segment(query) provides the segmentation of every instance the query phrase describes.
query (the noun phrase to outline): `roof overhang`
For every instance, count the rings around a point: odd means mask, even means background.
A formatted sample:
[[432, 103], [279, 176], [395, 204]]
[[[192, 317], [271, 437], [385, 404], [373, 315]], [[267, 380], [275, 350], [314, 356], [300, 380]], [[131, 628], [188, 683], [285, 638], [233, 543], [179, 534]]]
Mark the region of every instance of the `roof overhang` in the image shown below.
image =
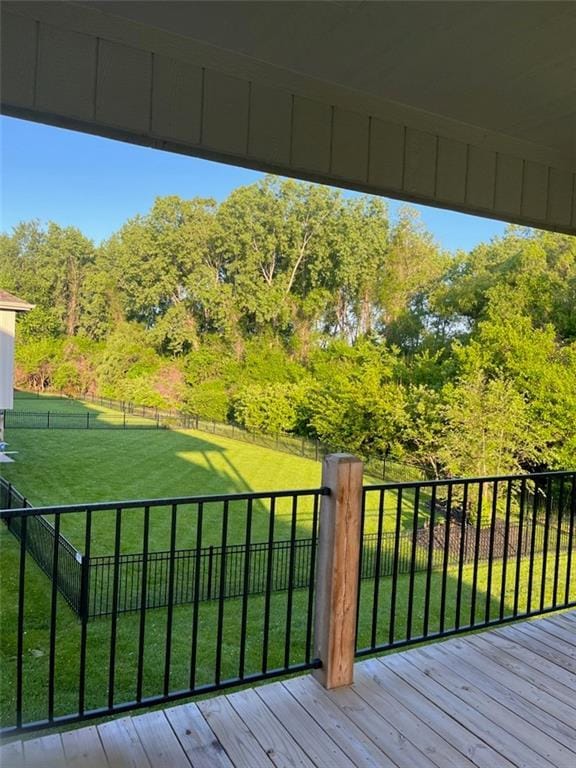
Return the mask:
[[574, 234], [576, 229], [576, 8], [575, 2], [116, 2], [3, 2], [2, 105], [4, 113], [137, 143], [287, 175]]
[[25, 312], [32, 310], [35, 306], [35, 305], [28, 303], [8, 292], [0, 289], [0, 311]]

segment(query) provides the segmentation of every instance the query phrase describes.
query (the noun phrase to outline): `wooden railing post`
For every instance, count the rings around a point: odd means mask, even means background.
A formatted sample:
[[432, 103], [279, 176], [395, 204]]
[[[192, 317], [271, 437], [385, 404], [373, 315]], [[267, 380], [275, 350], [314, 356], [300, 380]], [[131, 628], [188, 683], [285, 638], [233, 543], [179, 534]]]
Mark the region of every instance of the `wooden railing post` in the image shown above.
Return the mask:
[[323, 664], [313, 674], [328, 689], [352, 684], [353, 680], [358, 586], [358, 569], [360, 553], [363, 464], [358, 458], [348, 454], [332, 454], [326, 456], [323, 462], [322, 485], [330, 489], [330, 495], [322, 497], [320, 517], [316, 579], [315, 655]]

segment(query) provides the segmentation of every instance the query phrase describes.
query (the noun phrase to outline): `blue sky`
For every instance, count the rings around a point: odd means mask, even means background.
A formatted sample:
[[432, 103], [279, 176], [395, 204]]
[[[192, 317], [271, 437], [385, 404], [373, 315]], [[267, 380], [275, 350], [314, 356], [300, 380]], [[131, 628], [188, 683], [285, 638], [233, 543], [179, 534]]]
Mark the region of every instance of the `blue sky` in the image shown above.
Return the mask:
[[[62, 225], [74, 225], [98, 243], [117, 230], [127, 218], [148, 211], [155, 197], [172, 194], [184, 197], [205, 196], [222, 200], [236, 187], [252, 183], [261, 177], [260, 173], [218, 163], [187, 157], [15, 119], [2, 117], [0, 121], [2, 178], [1, 229], [7, 233], [20, 221], [36, 218], [42, 221], [52, 220]], [[503, 232], [506, 225], [495, 221], [417, 205], [424, 223], [442, 247], [449, 250], [468, 249]], [[390, 201], [390, 209], [393, 217], [399, 206], [397, 201]]]

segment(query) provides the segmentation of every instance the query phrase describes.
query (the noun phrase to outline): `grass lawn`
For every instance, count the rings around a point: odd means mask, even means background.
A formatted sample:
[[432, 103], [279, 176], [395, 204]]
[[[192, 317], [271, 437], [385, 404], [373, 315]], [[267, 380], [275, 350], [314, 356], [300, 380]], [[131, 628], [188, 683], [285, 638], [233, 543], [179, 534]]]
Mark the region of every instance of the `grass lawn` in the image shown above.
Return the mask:
[[[49, 583], [28, 557], [24, 654], [24, 721], [46, 717], [49, 652]], [[0, 719], [3, 725], [13, 724], [16, 644], [16, 607], [14, 598], [17, 586], [18, 555], [5, 529], [0, 530], [2, 549], [0, 572], [2, 583], [2, 619], [0, 699]], [[59, 599], [56, 650], [56, 685], [55, 714], [63, 715], [77, 710], [79, 669], [80, 625], [73, 613]], [[284, 660], [284, 642], [287, 620], [291, 622], [290, 660], [295, 663], [304, 660], [308, 593], [302, 590], [295, 593], [292, 609], [288, 615], [286, 593], [273, 593], [271, 609], [269, 668], [281, 666]], [[107, 701], [111, 629], [111, 619], [103, 618], [88, 623], [87, 708], [104, 707]], [[140, 614], [119, 615], [117, 627], [117, 656], [114, 701], [120, 703], [135, 698]], [[167, 613], [164, 608], [147, 612], [143, 692], [145, 696], [161, 693], [164, 682]], [[171, 691], [186, 688], [190, 681], [193, 610], [188, 604], [174, 609], [169, 681]], [[213, 682], [216, 648], [217, 601], [199, 606], [198, 653], [195, 671], [197, 685]], [[239, 599], [224, 602], [224, 622], [222, 666], [222, 679], [238, 675], [242, 604]], [[248, 603], [246, 673], [261, 670], [264, 605], [264, 597], [251, 596]], [[362, 585], [360, 610], [359, 647], [370, 646], [374, 581], [364, 581]], [[391, 581], [386, 577], [380, 581], [380, 602], [375, 638], [377, 643], [387, 643], [389, 633]], [[406, 638], [409, 580], [407, 575], [398, 579], [395, 640]], [[422, 629], [426, 574], [418, 573], [414, 580], [413, 636], [418, 636]], [[431, 580], [430, 633], [439, 628], [441, 573], [435, 572]], [[483, 622], [487, 602], [486, 593], [488, 566], [483, 563], [478, 572], [476, 619]], [[500, 604], [502, 567], [495, 563], [492, 576], [493, 590], [488, 604], [491, 618], [497, 618]], [[462, 624], [468, 623], [471, 609], [472, 566], [467, 566], [463, 571]], [[448, 575], [445, 628], [453, 628], [455, 619], [456, 589], [455, 573]], [[505, 613], [512, 611], [515, 564], [510, 563], [507, 572], [507, 585], [504, 595]], [[523, 563], [520, 575], [520, 611], [526, 608], [528, 564]], [[542, 558], [536, 558], [533, 607], [539, 603], [542, 569]], [[554, 563], [549, 559], [545, 595], [547, 603], [552, 599]], [[565, 557], [560, 562], [560, 583], [563, 591], [566, 577]], [[573, 578], [569, 598], [576, 601], [576, 585]]]
[[[11, 449], [19, 451], [14, 464], [2, 465], [2, 473], [36, 505], [314, 487], [321, 485], [321, 465], [311, 460], [224, 438], [186, 430], [12, 430], [7, 434]], [[50, 634], [50, 581], [27, 556], [24, 651], [24, 721], [46, 717]], [[0, 525], [0, 663], [0, 720], [3, 726], [14, 722], [16, 637], [19, 545], [5, 527]], [[59, 597], [55, 663], [56, 679], [55, 716], [76, 711], [79, 669], [80, 623], [68, 606]], [[275, 593], [271, 596], [269, 669], [283, 665], [286, 627], [291, 625], [290, 659], [294, 664], [303, 660], [308, 608], [308, 591], [299, 590], [289, 611], [286, 593]], [[111, 628], [110, 618], [97, 618], [88, 624], [86, 708], [102, 707], [107, 703]], [[135, 698], [140, 614], [132, 613], [118, 616], [115, 688], [111, 695], [117, 704]], [[376, 626], [372, 622], [374, 581], [362, 581], [358, 647], [388, 642], [391, 610], [391, 578], [380, 579]], [[143, 696], [161, 693], [164, 684], [167, 613], [164, 608], [147, 611]], [[187, 605], [174, 608], [169, 690], [187, 688], [190, 682], [193, 606]], [[481, 622], [488, 606], [490, 617], [496, 618], [502, 599], [507, 615], [513, 609], [516, 562], [509, 562], [503, 591], [502, 564], [493, 564], [491, 596], [487, 597], [488, 565], [481, 564], [478, 575], [475, 617]], [[197, 685], [214, 682], [218, 602], [204, 602], [198, 608], [198, 656], [194, 671]], [[222, 679], [238, 675], [242, 604], [239, 599], [224, 602]], [[246, 674], [261, 671], [264, 624], [264, 597], [251, 595], [248, 601]], [[114, 511], [93, 514], [93, 555], [112, 553]], [[135, 552], [142, 549], [142, 511], [122, 515], [122, 550]], [[398, 579], [394, 640], [405, 638], [410, 578], [405, 574]], [[151, 513], [151, 550], [168, 547], [170, 510], [161, 507]], [[425, 572], [414, 575], [413, 636], [421, 634], [427, 585]], [[196, 509], [183, 507], [178, 516], [177, 548], [194, 545]], [[18, 399], [18, 409], [87, 410], [86, 406], [63, 399]], [[434, 572], [430, 581], [430, 633], [440, 626], [441, 572]], [[222, 506], [206, 510], [203, 544], [220, 543]], [[62, 531], [83, 550], [84, 515], [62, 515]], [[445, 629], [450, 629], [455, 623], [457, 573], [450, 570], [447, 579]], [[231, 506], [228, 543], [243, 540], [246, 506]], [[269, 505], [255, 504], [252, 541], [265, 540], [268, 528]], [[473, 576], [471, 565], [463, 568], [462, 625], [470, 620]], [[288, 538], [292, 512], [289, 503], [278, 503], [275, 538]], [[310, 537], [311, 503], [303, 500], [297, 515], [297, 537]], [[395, 494], [387, 494], [384, 530], [391, 530], [395, 523]], [[521, 563], [519, 611], [526, 608], [528, 563]], [[554, 557], [548, 556], [544, 593], [546, 602], [552, 600]], [[377, 493], [370, 494], [366, 531], [376, 530]], [[535, 558], [533, 608], [540, 598], [542, 557]], [[400, 522], [403, 527], [411, 526], [413, 511], [408, 495]], [[566, 582], [566, 561], [563, 555], [559, 564], [561, 590]], [[568, 597], [576, 601], [576, 587], [572, 578]], [[104, 408], [89, 407], [104, 419], [109, 415]]]
[[[48, 505], [133, 499], [144, 499], [319, 487], [321, 483], [321, 463], [312, 460], [247, 443], [191, 430], [161, 430], [11, 429], [6, 432], [10, 449], [18, 451], [15, 463], [2, 465], [2, 474], [35, 505]], [[117, 412], [67, 399], [17, 397], [16, 408], [22, 410], [61, 412], [97, 412], [102, 419], [119, 416]], [[92, 555], [112, 554], [114, 545], [113, 512], [103, 512], [93, 517]], [[139, 510], [124, 513], [121, 547], [122, 553], [142, 551], [143, 511]], [[168, 549], [170, 534], [170, 509], [158, 508], [152, 513], [150, 547], [157, 550]], [[177, 540], [178, 549], [195, 546], [195, 509], [183, 507], [179, 513]], [[84, 549], [85, 515], [64, 515], [61, 531], [80, 550]], [[221, 505], [206, 507], [205, 546], [220, 544]], [[277, 501], [275, 540], [288, 539], [290, 534], [291, 500]], [[258, 503], [254, 508], [253, 541], [265, 541], [268, 533], [269, 505]], [[228, 543], [244, 541], [245, 503], [232, 507]], [[312, 519], [312, 501], [305, 499], [299, 503], [297, 518], [297, 537], [310, 537]], [[376, 531], [377, 499], [373, 498], [367, 511], [367, 531]], [[403, 522], [407, 527], [413, 518], [410, 498], [405, 499]], [[394, 524], [391, 514], [386, 524], [391, 531]], [[386, 503], [394, 507], [394, 499], [390, 496]]]

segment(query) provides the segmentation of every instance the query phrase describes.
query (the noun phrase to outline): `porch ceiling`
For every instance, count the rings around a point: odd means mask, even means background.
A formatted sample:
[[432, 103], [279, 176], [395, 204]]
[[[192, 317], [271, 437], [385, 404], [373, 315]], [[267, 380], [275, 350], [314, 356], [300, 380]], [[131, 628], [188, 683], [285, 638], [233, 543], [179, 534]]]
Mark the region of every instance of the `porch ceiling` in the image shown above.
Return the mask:
[[572, 2], [174, 2], [49, 2], [3, 3], [3, 108], [6, 113], [252, 167], [572, 233], [576, 230], [576, 4]]

